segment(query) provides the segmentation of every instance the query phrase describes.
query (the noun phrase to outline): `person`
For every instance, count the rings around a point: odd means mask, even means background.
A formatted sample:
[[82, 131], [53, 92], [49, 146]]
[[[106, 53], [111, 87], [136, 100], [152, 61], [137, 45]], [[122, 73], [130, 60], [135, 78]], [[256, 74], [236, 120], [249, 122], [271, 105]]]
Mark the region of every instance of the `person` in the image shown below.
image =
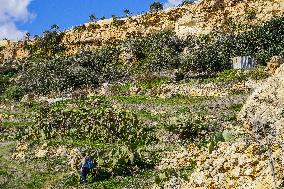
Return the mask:
[[82, 153], [83, 157], [81, 164], [81, 176], [83, 184], [87, 184], [87, 175], [91, 172], [93, 164], [91, 158], [84, 153], [83, 154]]

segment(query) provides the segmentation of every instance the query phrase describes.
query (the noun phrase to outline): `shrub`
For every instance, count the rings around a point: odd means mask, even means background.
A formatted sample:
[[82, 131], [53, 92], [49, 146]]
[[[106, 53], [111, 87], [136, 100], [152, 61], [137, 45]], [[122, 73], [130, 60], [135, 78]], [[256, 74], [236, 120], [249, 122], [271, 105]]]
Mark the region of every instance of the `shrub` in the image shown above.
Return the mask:
[[284, 17], [276, 17], [260, 26], [256, 27], [251, 30], [237, 34], [233, 33], [220, 33], [222, 34], [213, 33], [198, 38], [194, 37], [189, 37], [187, 40], [187, 45], [190, 53], [182, 56], [181, 59], [181, 63], [182, 67], [185, 72], [191, 71], [196, 72], [216, 72], [231, 68], [231, 63], [230, 58], [237, 56], [244, 56], [249, 55], [255, 58], [259, 64], [265, 64], [273, 56], [278, 55], [282, 55], [284, 51], [283, 47], [284, 29]]
[[166, 129], [171, 132], [178, 135], [180, 139], [184, 140], [185, 141], [189, 141], [193, 142], [197, 140], [198, 141], [200, 141], [206, 137], [207, 137], [209, 129], [207, 125], [204, 124], [205, 121], [203, 117], [199, 116], [195, 118], [189, 116], [181, 115], [178, 117], [172, 118], [168, 124], [166, 124]]
[[[231, 46], [233, 45], [230, 41], [230, 37], [225, 36], [219, 37], [216, 41], [210, 36], [204, 36], [195, 40], [194, 37], [190, 38], [188, 43], [190, 44], [189, 48], [190, 54], [187, 54], [181, 57], [181, 62], [183, 70], [187, 72], [189, 71], [198, 72], [206, 72], [208, 73], [217, 72], [231, 67], [230, 63], [230, 59], [232, 55], [230, 52]], [[191, 40], [194, 44], [192, 46]]]
[[256, 17], [256, 9], [252, 8], [251, 8], [247, 10], [246, 10], [245, 14], [245, 18], [249, 20], [255, 19]]
[[163, 70], [172, 69], [178, 68], [179, 64], [178, 54], [174, 49], [168, 48], [164, 48], [162, 49], [156, 49], [155, 51], [149, 52], [148, 53], [146, 57], [143, 61], [143, 66], [145, 69], [146, 70], [151, 72], [155, 72]]
[[184, 0], [179, 6], [186, 6], [194, 4], [193, 3], [193, 2], [188, 0]]
[[[0, 66], [0, 95], [2, 95], [6, 89], [7, 88], [11, 85], [11, 82], [10, 81], [13, 76], [17, 74], [17, 69], [11, 66], [10, 66], [2, 65], [4, 66]], [[14, 62], [8, 62], [12, 64]]]
[[9, 85], [10, 81], [9, 83], [9, 77], [8, 77], [4, 75], [0, 75], [0, 95], [3, 94], [3, 93]]
[[136, 58], [135, 58], [140, 64], [140, 68], [143, 72], [147, 71], [151, 72], [164, 70], [177, 68], [179, 65], [179, 54], [182, 50], [184, 46], [183, 41], [176, 36], [173, 32], [169, 31], [164, 31], [162, 32], [156, 33], [146, 37], [136, 38], [132, 39], [128, 39], [123, 42], [122, 46], [128, 51], [132, 52]]
[[34, 92], [40, 94], [46, 94], [53, 91], [57, 92], [68, 91], [87, 86], [96, 87], [100, 84], [107, 81], [113, 81], [119, 79], [123, 77], [123, 69], [120, 65], [118, 58], [119, 52], [116, 48], [112, 47], [105, 47], [92, 52], [84, 52], [80, 54], [69, 57], [63, 57], [55, 58], [50, 60], [34, 59], [29, 59], [25, 61], [24, 66], [20, 73], [21, 77], [19, 84], [23, 86], [27, 91]]
[[0, 66], [0, 75], [15, 75], [13, 74], [17, 73], [17, 69], [9, 66]]
[[110, 143], [121, 142], [129, 144], [134, 144], [141, 145], [147, 143], [148, 139], [147, 134], [149, 131], [141, 126], [135, 114], [129, 111], [123, 111], [125, 110], [111, 108], [111, 104], [101, 99], [96, 99], [80, 100], [57, 103], [50, 107], [43, 107], [36, 118], [37, 122], [35, 131], [36, 137], [39, 137], [43, 139], [62, 138], [66, 138], [70, 137], [77, 140], [84, 140], [101, 142], [106, 143]]
[[24, 95], [25, 94], [24, 90], [20, 87], [16, 86], [11, 86], [5, 90], [4, 97], [7, 99], [19, 101]]
[[97, 19], [97, 17], [93, 14], [89, 16], [89, 18], [91, 22], [95, 22]]

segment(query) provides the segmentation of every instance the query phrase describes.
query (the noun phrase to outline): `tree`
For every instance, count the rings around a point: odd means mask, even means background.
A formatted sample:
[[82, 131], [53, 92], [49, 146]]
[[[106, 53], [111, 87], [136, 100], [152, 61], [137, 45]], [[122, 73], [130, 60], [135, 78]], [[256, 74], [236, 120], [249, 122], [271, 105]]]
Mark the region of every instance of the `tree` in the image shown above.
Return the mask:
[[107, 18], [104, 16], [103, 16], [99, 19], [104, 20]]
[[59, 27], [57, 24], [53, 24], [51, 27], [52, 32], [53, 31], [56, 31], [60, 28]]
[[32, 57], [34, 57], [48, 59], [55, 57], [55, 56], [63, 53], [65, 49], [65, 47], [62, 41], [64, 34], [63, 32], [58, 32], [59, 27], [57, 27], [59, 26], [55, 24], [51, 26], [51, 29], [44, 32], [43, 33], [42, 37], [35, 36], [34, 39], [34, 43], [26, 45], [25, 49], [29, 51]]
[[28, 31], [25, 35], [26, 39], [29, 40], [31, 35]]
[[123, 11], [126, 16], [129, 16], [130, 12], [129, 9], [126, 9]]
[[156, 12], [162, 10], [163, 10], [163, 5], [159, 2], [155, 2], [151, 4], [150, 7], [150, 12]]
[[95, 22], [97, 18], [96, 17], [94, 14], [90, 15], [89, 17], [91, 21], [91, 22]]

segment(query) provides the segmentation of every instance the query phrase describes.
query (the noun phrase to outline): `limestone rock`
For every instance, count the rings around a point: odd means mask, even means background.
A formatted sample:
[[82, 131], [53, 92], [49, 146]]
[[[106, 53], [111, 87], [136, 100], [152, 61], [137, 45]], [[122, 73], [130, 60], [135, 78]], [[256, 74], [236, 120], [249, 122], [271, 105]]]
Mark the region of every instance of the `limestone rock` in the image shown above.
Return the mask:
[[[225, 21], [229, 17], [233, 23], [238, 23], [246, 25], [257, 25], [262, 22], [269, 20], [275, 16], [282, 16], [284, 13], [284, 4], [282, 0], [269, 1], [263, 0], [204, 0], [200, 0], [195, 4], [191, 7], [190, 11], [176, 22], [175, 30], [178, 36], [184, 37], [190, 34], [195, 34], [197, 35], [210, 33], [213, 29], [222, 31], [226, 32], [229, 28]], [[255, 17], [251, 18], [248, 16], [251, 11], [255, 12]]]

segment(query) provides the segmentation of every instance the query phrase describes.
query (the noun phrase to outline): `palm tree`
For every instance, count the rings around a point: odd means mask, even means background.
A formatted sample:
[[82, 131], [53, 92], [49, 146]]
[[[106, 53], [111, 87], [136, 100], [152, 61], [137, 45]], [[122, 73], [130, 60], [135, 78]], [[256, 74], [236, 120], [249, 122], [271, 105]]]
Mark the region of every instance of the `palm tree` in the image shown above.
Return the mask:
[[56, 24], [54, 24], [51, 26], [51, 30], [57, 31], [59, 28], [60, 27]]
[[155, 2], [151, 4], [150, 7], [150, 12], [156, 12], [162, 10], [163, 10], [163, 5], [159, 2]]

